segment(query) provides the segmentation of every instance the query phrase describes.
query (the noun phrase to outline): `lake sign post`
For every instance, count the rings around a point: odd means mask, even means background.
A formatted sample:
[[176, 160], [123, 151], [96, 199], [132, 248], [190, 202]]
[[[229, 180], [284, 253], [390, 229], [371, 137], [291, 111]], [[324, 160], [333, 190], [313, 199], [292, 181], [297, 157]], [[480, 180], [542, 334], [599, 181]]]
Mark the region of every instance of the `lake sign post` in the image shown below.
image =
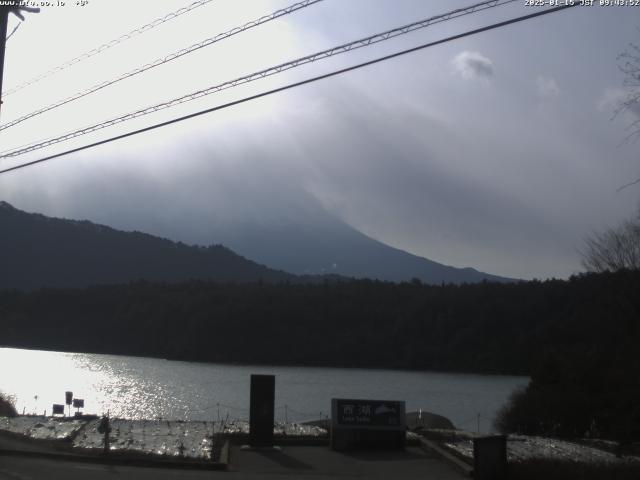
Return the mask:
[[502, 435], [495, 435], [483, 437], [473, 439], [474, 465], [474, 479], [481, 480], [506, 480], [507, 476], [507, 459], [506, 436]]
[[356, 399], [332, 399], [331, 440], [331, 449], [342, 451], [357, 448], [394, 449], [404, 449], [406, 442], [406, 426], [405, 401], [368, 400]]
[[262, 375], [252, 374], [250, 388], [250, 419], [249, 442], [249, 447], [273, 447], [274, 412], [275, 400], [275, 375]]
[[66, 391], [65, 394], [65, 402], [68, 407], [69, 415], [70, 417], [71, 415], [71, 406], [73, 398], [73, 392], [71, 391]]

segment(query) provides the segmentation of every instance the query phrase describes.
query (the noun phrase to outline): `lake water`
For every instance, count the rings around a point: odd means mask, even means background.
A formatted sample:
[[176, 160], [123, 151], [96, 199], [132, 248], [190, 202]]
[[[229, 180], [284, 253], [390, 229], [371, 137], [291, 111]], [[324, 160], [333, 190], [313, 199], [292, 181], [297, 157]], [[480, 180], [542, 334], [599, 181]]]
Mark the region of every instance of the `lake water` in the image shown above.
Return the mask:
[[514, 389], [527, 384], [527, 377], [384, 370], [266, 366], [248, 366], [196, 363], [137, 357], [0, 348], [0, 391], [14, 397], [18, 412], [50, 414], [53, 403], [64, 404], [66, 390], [73, 391], [74, 397], [85, 399], [85, 413], [107, 413], [115, 417], [135, 419], [154, 419], [215, 420], [219, 418], [248, 419], [250, 373], [276, 375], [276, 421], [299, 422], [330, 416], [330, 398], [367, 398], [406, 401], [407, 411], [423, 410], [446, 416], [459, 428], [476, 431], [480, 414], [480, 431], [490, 432], [495, 415]]

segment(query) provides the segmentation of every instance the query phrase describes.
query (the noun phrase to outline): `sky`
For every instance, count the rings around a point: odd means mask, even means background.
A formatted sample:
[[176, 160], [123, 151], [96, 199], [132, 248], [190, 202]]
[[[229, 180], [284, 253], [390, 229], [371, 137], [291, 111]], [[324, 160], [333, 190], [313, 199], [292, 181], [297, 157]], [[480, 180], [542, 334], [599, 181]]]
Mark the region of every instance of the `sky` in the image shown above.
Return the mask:
[[[0, 175], [0, 198], [21, 209], [64, 218], [86, 219], [126, 230], [139, 230], [189, 243], [216, 244], [216, 232], [240, 222], [267, 224], [309, 222], [330, 214], [384, 243], [442, 263], [516, 278], [565, 278], [582, 270], [579, 252], [586, 237], [634, 215], [640, 200], [640, 186], [617, 189], [640, 176], [639, 143], [624, 142], [629, 124], [640, 116], [640, 108], [613, 116], [626, 90], [618, 56], [640, 42], [640, 7], [578, 7], [429, 48], [391, 60], [13, 172]], [[0, 152], [50, 138], [306, 55], [473, 3], [455, 0], [326, 0], [249, 30], [1, 131]], [[3, 98], [0, 125], [293, 3], [279, 0], [214, 0]], [[189, 0], [68, 1], [27, 16], [7, 42], [3, 91], [149, 22], [193, 3]], [[539, 10], [523, 0], [418, 30], [394, 39], [297, 68], [20, 156], [0, 161], [2, 167], [22, 163], [492, 23]], [[9, 33], [21, 22], [11, 17]]]

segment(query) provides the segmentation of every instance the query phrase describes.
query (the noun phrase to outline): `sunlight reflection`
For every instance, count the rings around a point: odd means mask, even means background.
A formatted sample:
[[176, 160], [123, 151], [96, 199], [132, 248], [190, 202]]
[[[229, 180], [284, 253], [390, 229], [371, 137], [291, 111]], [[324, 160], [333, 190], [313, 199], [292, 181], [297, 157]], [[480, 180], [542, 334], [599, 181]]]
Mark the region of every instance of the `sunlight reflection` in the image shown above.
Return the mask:
[[170, 397], [165, 386], [152, 382], [133, 370], [124, 362], [115, 357], [107, 355], [92, 355], [0, 348], [0, 365], [2, 365], [2, 390], [15, 397], [18, 413], [50, 413], [54, 403], [64, 403], [66, 390], [72, 391], [75, 398], [83, 398], [85, 402], [85, 413], [105, 413], [122, 418], [131, 418], [135, 419], [160, 417], [168, 413], [163, 406]]
[[408, 411], [422, 409], [443, 415], [461, 426], [470, 419], [476, 424], [480, 412], [482, 431], [490, 431], [496, 413], [514, 389], [527, 383], [527, 377], [377, 370], [223, 365], [126, 356], [53, 352], [5, 348], [0, 348], [0, 391], [15, 398], [18, 412], [43, 414], [45, 410], [50, 415], [53, 403], [63, 404], [66, 390], [73, 391], [75, 398], [85, 399], [85, 413], [108, 413], [113, 417], [139, 420], [148, 419], [213, 421], [223, 418], [246, 421], [249, 417], [249, 376], [254, 373], [276, 374], [276, 420], [283, 421], [286, 410], [288, 421], [300, 422], [322, 418], [329, 412], [330, 398], [390, 398], [406, 400]]

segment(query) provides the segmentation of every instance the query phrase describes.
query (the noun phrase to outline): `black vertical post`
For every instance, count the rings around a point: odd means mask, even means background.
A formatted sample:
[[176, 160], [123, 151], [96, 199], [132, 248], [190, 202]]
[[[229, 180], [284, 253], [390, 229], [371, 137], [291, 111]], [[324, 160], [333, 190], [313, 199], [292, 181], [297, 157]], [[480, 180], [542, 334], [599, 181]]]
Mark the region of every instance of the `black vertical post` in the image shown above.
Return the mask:
[[1, 111], [2, 99], [2, 90], [3, 78], [4, 62], [6, 42], [7, 31], [8, 23], [8, 18], [10, 7], [8, 6], [0, 6], [0, 109]]
[[70, 411], [73, 399], [73, 392], [69, 391], [66, 391], [65, 394], [66, 406], [67, 404], [68, 408], [69, 416], [71, 416], [70, 413]]
[[259, 375], [251, 374], [250, 397], [250, 421], [249, 444], [253, 447], [273, 447], [274, 410], [275, 402], [275, 375]]
[[475, 438], [473, 441], [474, 459], [474, 479], [479, 480], [507, 480], [507, 436], [501, 435]]
[[110, 433], [111, 429], [109, 419], [109, 417], [103, 417], [107, 420], [105, 421], [104, 442], [104, 454], [108, 456], [110, 449]]
[[110, 439], [109, 435], [111, 431], [110, 422], [108, 415], [102, 417], [98, 425], [97, 429], [98, 433], [104, 434], [103, 451], [104, 455], [108, 455], [110, 448]]
[[14, 13], [20, 20], [25, 20], [21, 12], [38, 13], [41, 9], [24, 6], [19, 4], [18, 0], [4, 0], [4, 4], [0, 6], [0, 110], [2, 103], [2, 97], [3, 75], [7, 33], [8, 25], [8, 17], [10, 12]]

